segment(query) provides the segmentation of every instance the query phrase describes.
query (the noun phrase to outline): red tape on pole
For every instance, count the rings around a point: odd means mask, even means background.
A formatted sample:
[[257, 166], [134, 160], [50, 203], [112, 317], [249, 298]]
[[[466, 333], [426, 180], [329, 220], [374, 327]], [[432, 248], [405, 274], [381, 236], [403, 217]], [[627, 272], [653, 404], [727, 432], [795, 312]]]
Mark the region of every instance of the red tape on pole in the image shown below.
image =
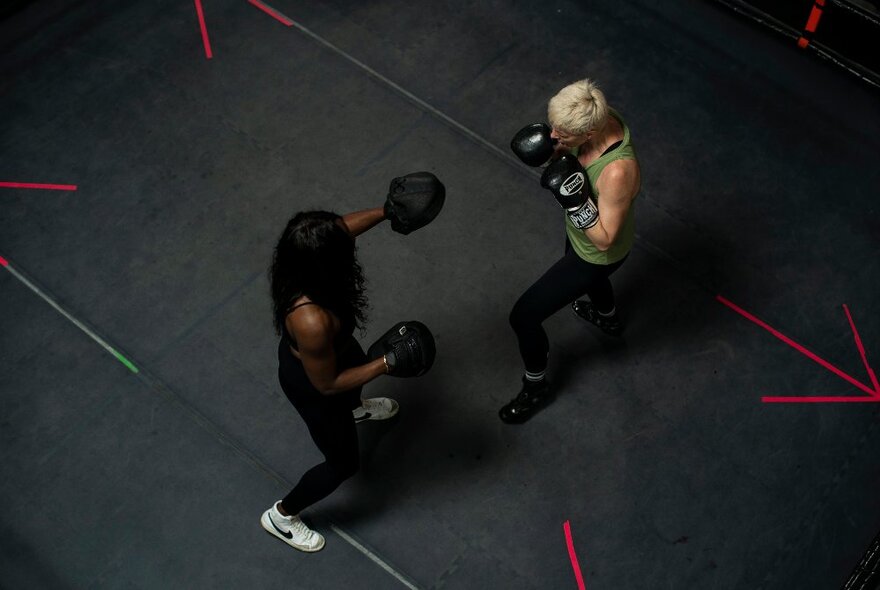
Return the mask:
[[804, 35], [798, 39], [798, 46], [803, 49], [809, 45], [811, 36], [816, 30], [819, 22], [823, 13], [823, 9], [825, 5], [825, 0], [815, 0], [806, 24], [804, 28]]

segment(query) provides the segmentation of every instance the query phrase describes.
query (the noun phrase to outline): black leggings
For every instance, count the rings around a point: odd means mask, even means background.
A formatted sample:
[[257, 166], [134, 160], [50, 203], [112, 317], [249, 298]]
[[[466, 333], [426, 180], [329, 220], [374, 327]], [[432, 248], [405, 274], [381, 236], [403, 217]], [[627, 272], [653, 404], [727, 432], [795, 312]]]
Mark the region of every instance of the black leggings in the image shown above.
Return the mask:
[[[286, 340], [282, 339], [279, 345], [279, 380], [286, 395], [305, 422], [313, 440], [325, 458], [324, 462], [313, 467], [303, 474], [296, 486], [282, 499], [281, 504], [288, 514], [294, 515], [329, 495], [344, 481], [356, 473], [359, 468], [359, 450], [357, 433], [352, 411], [360, 402], [361, 388], [329, 396], [324, 395], [317, 391], [308, 379], [302, 364], [290, 351]], [[366, 356], [358, 343], [352, 338], [338, 358], [340, 371], [366, 362]]]
[[549, 340], [542, 325], [543, 321], [585, 293], [600, 312], [611, 312], [615, 306], [612, 287], [608, 277], [622, 265], [626, 258], [609, 265], [598, 265], [584, 261], [573, 250], [567, 238], [564, 255], [527, 289], [514, 305], [509, 317], [509, 321], [517, 336], [521, 356], [527, 372], [540, 373], [546, 369], [549, 350]]

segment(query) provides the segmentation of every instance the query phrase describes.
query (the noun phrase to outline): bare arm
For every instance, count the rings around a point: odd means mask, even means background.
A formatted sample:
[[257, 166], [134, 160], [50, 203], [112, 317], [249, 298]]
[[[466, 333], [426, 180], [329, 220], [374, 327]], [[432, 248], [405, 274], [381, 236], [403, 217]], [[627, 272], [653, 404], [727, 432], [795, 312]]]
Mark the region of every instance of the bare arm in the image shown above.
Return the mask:
[[339, 371], [333, 341], [335, 334], [333, 319], [329, 313], [315, 306], [305, 306], [288, 315], [286, 322], [287, 328], [296, 338], [300, 358], [310, 382], [322, 395], [332, 395], [356, 388], [387, 372], [384, 360], [380, 358], [358, 366]]
[[633, 198], [638, 191], [640, 179], [638, 165], [635, 160], [619, 160], [609, 164], [603, 171], [597, 183], [597, 187], [600, 197], [598, 204], [599, 216], [599, 222], [592, 227], [584, 230], [586, 235], [600, 251], [607, 251], [617, 238], [627, 216]]
[[370, 229], [385, 219], [384, 208], [381, 207], [374, 208], [355, 212], [344, 215], [342, 219], [352, 236], [356, 237]]

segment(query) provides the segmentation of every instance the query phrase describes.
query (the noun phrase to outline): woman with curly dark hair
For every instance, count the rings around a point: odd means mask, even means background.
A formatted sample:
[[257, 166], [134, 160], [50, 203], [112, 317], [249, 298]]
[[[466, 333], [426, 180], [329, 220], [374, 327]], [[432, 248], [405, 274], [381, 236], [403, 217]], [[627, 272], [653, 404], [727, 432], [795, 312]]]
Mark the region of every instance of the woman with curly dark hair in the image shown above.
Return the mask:
[[299, 517], [301, 511], [327, 496], [359, 469], [359, 451], [356, 423], [365, 420], [385, 420], [398, 412], [398, 402], [384, 397], [360, 400], [362, 386], [384, 373], [404, 377], [421, 375], [430, 368], [434, 355], [433, 339], [426, 327], [418, 322], [401, 322], [369, 348], [369, 357], [352, 334], [356, 328], [363, 330], [368, 303], [364, 291], [364, 277], [356, 256], [355, 238], [389, 217], [394, 228], [400, 217], [386, 206], [343, 215], [325, 211], [300, 212], [289, 221], [275, 248], [270, 273], [274, 325], [280, 337], [278, 349], [280, 384], [285, 394], [305, 422], [313, 440], [326, 460], [309, 469], [285, 497], [263, 513], [260, 522], [266, 531], [298, 549], [309, 552], [321, 550], [325, 542], [321, 534], [310, 529]]
[[262, 515], [261, 522], [266, 530], [299, 550], [319, 551], [324, 545], [323, 535], [307, 527], [298, 516], [301, 511], [330, 494], [345, 480], [355, 474], [359, 467], [359, 452], [355, 418], [386, 419], [397, 413], [397, 403], [387, 397], [361, 401], [361, 389], [364, 384], [387, 372], [386, 364], [381, 357], [370, 361], [353, 334], [355, 328], [363, 328], [367, 306], [362, 269], [356, 258], [355, 237], [384, 220], [382, 207], [342, 216], [326, 211], [300, 212], [289, 221], [275, 248], [270, 274], [275, 329], [281, 337], [278, 348], [280, 384], [285, 394], [304, 420], [314, 441], [325, 457], [325, 461], [309, 469], [290, 492]]

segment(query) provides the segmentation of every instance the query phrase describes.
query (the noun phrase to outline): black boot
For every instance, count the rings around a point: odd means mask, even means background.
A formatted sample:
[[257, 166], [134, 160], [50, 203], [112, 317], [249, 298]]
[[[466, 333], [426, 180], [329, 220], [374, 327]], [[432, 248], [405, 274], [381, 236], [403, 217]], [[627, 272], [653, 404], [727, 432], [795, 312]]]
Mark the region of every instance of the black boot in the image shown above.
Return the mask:
[[552, 400], [552, 396], [549, 383], [545, 380], [532, 382], [523, 377], [523, 386], [516, 398], [501, 408], [498, 414], [504, 423], [523, 423]]
[[609, 316], [604, 316], [600, 314], [592, 303], [584, 300], [577, 300], [572, 303], [572, 309], [579, 317], [597, 326], [605, 333], [611, 336], [620, 337], [623, 331], [623, 326], [616, 312]]

